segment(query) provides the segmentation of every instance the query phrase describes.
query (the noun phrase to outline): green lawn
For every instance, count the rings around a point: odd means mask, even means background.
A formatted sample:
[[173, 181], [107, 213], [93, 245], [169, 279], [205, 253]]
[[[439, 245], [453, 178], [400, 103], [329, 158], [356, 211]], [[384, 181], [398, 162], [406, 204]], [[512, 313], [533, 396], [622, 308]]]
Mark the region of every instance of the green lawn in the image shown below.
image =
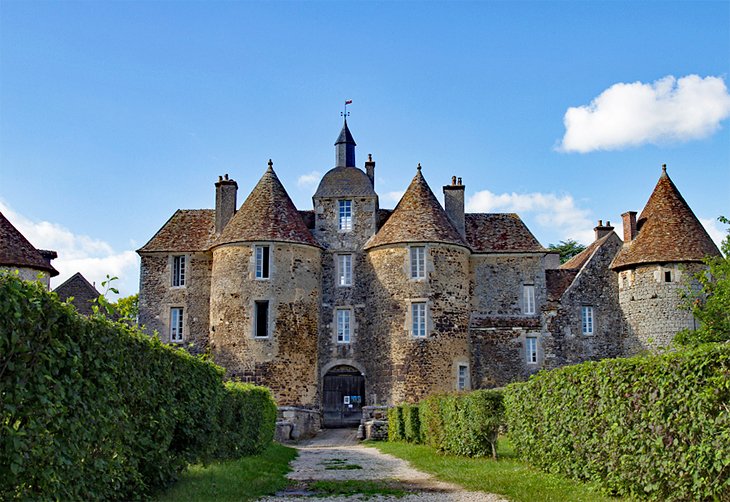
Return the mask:
[[287, 486], [286, 473], [290, 471], [288, 463], [296, 457], [296, 450], [275, 443], [259, 455], [229, 461], [213, 463], [207, 466], [197, 465], [192, 466], [182, 475], [180, 480], [168, 490], [157, 496], [155, 500], [162, 502], [242, 501], [254, 500], [262, 496], [271, 495]]
[[438, 479], [456, 484], [470, 490], [500, 494], [514, 501], [533, 502], [608, 501], [615, 502], [621, 499], [604, 496], [593, 486], [571, 480], [557, 475], [549, 474], [529, 466], [517, 458], [506, 439], [499, 439], [499, 458], [496, 462], [490, 458], [479, 459], [440, 454], [433, 449], [427, 446], [395, 442], [370, 442], [368, 445], [408, 461], [416, 468], [435, 475]]

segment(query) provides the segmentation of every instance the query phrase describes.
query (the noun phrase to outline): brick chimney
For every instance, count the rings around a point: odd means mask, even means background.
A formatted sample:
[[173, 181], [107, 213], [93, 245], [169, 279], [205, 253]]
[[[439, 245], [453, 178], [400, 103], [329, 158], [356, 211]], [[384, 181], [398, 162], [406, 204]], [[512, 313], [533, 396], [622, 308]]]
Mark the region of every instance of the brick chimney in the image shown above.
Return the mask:
[[450, 221], [463, 238], [465, 235], [465, 218], [464, 199], [465, 187], [462, 183], [462, 179], [452, 175], [452, 181], [451, 185], [443, 186], [444, 199], [445, 205], [445, 211]]
[[375, 163], [372, 159], [372, 154], [368, 154], [368, 159], [365, 163], [365, 167], [366, 173], [371, 182], [371, 184], [374, 188], [374, 181]]
[[623, 224], [623, 236], [624, 242], [629, 242], [636, 238], [637, 232], [636, 218], [637, 212], [635, 211], [629, 211], [622, 214]]
[[218, 235], [222, 232], [226, 225], [236, 212], [237, 198], [237, 183], [226, 175], [219, 176], [219, 180], [215, 184], [216, 192], [215, 215], [215, 230]]
[[611, 226], [610, 221], [607, 221], [605, 227], [602, 220], [598, 220], [598, 223], [596, 227], [594, 227], [595, 236], [595, 240], [599, 240], [609, 234], [615, 229]]

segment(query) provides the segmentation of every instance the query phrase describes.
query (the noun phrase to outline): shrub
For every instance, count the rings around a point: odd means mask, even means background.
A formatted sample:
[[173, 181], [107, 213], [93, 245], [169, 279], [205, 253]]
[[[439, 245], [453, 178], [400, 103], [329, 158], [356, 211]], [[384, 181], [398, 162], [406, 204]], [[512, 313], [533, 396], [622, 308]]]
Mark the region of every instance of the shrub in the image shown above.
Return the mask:
[[272, 441], [274, 435], [277, 410], [273, 397], [269, 389], [253, 385], [236, 382], [226, 382], [226, 389], [230, 396], [222, 405], [220, 411], [220, 442], [215, 456], [219, 458], [235, 458], [245, 455], [251, 455], [261, 453]]
[[691, 350], [665, 354], [587, 363], [540, 373], [524, 383], [510, 385], [506, 392], [507, 418], [510, 438], [517, 453], [531, 463], [548, 471], [562, 473], [577, 479], [597, 481], [609, 493], [663, 500], [683, 500], [728, 499], [730, 491], [730, 344], [710, 344]]
[[403, 408], [404, 435], [407, 442], [422, 443], [422, 436], [420, 420], [420, 408], [418, 404], [413, 405], [404, 405]]
[[[0, 499], [139, 499], [174, 480], [189, 463], [209, 459], [217, 450], [249, 452], [259, 450], [270, 438], [274, 423], [271, 396], [261, 389], [240, 390], [222, 385], [223, 369], [167, 346], [127, 326], [96, 316], [87, 319], [36, 283], [22, 281], [8, 274], [0, 274], [0, 489]], [[238, 421], [222, 424], [223, 409], [232, 409]], [[221, 438], [222, 430], [233, 433]]]
[[403, 405], [399, 405], [388, 409], [388, 441], [400, 441], [405, 440], [405, 424], [403, 418]]

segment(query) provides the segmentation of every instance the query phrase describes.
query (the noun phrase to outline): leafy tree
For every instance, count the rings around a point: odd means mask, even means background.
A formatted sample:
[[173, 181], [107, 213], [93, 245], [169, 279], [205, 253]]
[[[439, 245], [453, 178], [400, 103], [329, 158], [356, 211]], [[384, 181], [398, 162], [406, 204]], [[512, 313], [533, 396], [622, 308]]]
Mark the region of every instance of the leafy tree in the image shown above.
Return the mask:
[[131, 325], [136, 325], [139, 312], [139, 304], [138, 306], [139, 297], [138, 293], [126, 297], [120, 298], [117, 302], [113, 304], [120, 321], [124, 322]]
[[558, 244], [550, 244], [548, 249], [559, 252], [561, 264], [567, 262], [569, 259], [583, 251], [586, 247], [583, 245], [572, 239], [567, 239], [569, 240], [562, 241]]
[[[721, 250], [724, 256], [707, 258], [705, 262], [708, 270], [694, 275], [693, 279], [699, 283], [700, 289], [688, 287], [683, 293], [686, 308], [691, 311], [700, 324], [699, 328], [695, 330], [683, 330], [676, 336], [675, 341], [682, 345], [693, 345], [708, 342], [718, 342], [730, 340], [730, 227], [728, 233], [721, 245]], [[730, 224], [730, 220], [721, 216], [717, 219], [725, 224]]]

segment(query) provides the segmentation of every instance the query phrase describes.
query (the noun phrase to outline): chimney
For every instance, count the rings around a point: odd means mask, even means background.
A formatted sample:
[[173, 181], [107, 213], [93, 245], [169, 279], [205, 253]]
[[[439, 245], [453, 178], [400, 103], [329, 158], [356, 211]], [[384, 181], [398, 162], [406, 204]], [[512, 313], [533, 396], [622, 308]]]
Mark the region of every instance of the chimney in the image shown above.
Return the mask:
[[219, 176], [219, 180], [215, 184], [216, 192], [215, 215], [215, 230], [217, 234], [221, 233], [236, 211], [237, 197], [237, 183], [226, 175]]
[[365, 167], [366, 173], [371, 182], [371, 184], [374, 188], [374, 179], [375, 163], [372, 159], [372, 154], [368, 154], [368, 159], [365, 164]]
[[445, 209], [447, 215], [450, 221], [463, 238], [465, 236], [465, 222], [464, 199], [465, 186], [462, 184], [462, 180], [453, 175], [451, 185], [443, 186]]
[[637, 211], [629, 211], [621, 214], [623, 221], [623, 226], [624, 242], [630, 242], [636, 238], [637, 232], [636, 219]]
[[594, 227], [595, 236], [595, 240], [598, 240], [610, 234], [615, 228], [611, 226], [610, 221], [607, 221], [605, 227], [602, 220], [598, 220], [598, 223], [596, 227]]

